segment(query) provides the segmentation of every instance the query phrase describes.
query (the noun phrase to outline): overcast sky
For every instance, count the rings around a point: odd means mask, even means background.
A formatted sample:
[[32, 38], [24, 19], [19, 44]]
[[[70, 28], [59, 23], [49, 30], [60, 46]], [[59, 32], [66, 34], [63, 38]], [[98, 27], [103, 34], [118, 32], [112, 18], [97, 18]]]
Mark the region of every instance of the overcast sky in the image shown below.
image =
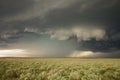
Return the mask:
[[0, 0], [0, 56], [3, 57], [111, 57], [115, 57], [120, 58], [120, 0]]

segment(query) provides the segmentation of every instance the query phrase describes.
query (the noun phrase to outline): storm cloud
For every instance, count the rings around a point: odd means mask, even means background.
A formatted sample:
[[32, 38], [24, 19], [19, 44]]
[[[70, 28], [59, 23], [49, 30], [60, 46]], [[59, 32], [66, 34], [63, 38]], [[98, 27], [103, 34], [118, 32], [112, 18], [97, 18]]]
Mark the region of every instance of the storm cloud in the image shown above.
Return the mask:
[[[74, 57], [79, 55], [79, 53], [86, 54], [85, 50], [86, 51], [91, 54], [95, 54], [98, 56], [93, 56], [91, 57], [118, 57], [119, 53], [120, 45], [119, 47], [120, 41], [119, 43], [120, 37], [120, 27], [119, 29], [120, 23], [119, 24], [120, 18], [120, 1], [118, 0], [86, 0], [22, 0], [18, 1], [14, 0], [6, 1], [8, 0], [0, 0], [0, 48], [1, 50], [10, 49], [19, 49], [27, 51], [25, 52], [31, 54], [27, 54], [28, 56], [51, 57], [67, 57], [75, 53]], [[96, 54], [98, 53], [100, 54], [98, 55]], [[107, 55], [104, 54], [107, 53]]]

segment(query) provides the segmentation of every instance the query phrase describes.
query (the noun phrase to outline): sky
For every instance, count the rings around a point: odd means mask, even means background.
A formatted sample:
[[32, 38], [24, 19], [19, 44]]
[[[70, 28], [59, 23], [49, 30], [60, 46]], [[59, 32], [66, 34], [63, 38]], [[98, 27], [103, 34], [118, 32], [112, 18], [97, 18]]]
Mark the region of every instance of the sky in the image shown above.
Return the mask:
[[80, 57], [103, 58], [120, 58], [120, 0], [0, 0], [0, 57]]

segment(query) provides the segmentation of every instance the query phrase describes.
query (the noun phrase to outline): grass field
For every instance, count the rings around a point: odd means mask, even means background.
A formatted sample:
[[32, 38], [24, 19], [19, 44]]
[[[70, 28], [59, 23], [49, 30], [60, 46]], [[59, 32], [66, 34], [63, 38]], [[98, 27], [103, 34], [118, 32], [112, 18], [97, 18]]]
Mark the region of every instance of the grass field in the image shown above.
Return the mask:
[[88, 59], [70, 58], [0, 58], [0, 80], [120, 80], [120, 59]]

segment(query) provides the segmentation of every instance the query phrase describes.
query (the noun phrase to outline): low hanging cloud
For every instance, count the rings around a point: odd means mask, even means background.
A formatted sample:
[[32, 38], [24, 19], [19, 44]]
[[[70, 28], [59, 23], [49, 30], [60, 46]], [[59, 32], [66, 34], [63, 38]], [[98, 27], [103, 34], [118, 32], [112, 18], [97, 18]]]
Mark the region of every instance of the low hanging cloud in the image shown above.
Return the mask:
[[50, 32], [51, 38], [55, 38], [59, 40], [65, 40], [69, 39], [69, 38], [74, 36], [75, 37], [77, 38], [77, 41], [82, 41], [80, 40], [86, 41], [92, 39], [90, 38], [95, 38], [97, 40], [101, 40], [105, 38], [106, 36], [106, 35], [105, 31], [101, 29], [97, 29], [93, 28], [94, 29], [83, 28], [79, 28], [81, 27], [75, 28], [76, 27], [69, 29], [62, 29], [64, 30], [60, 29], [56, 30], [54, 32], [54, 30]]
[[120, 50], [113, 51], [109, 52], [100, 52], [86, 51], [81, 51], [76, 50], [76, 51], [71, 52], [73, 53], [69, 53], [71, 54], [66, 57], [74, 57], [87, 58], [116, 58], [114, 57], [119, 58], [120, 56], [119, 57]]
[[97, 57], [101, 55], [102, 53], [101, 52], [97, 52], [87, 51], [75, 51], [68, 56], [69, 57], [80, 57], [84, 58], [91, 57]]
[[77, 39], [77, 41], [82, 41], [80, 40], [86, 41], [92, 39], [90, 38], [95, 38], [97, 40], [103, 40], [107, 37], [106, 34], [105, 30], [103, 29], [96, 28], [92, 28], [88, 29], [90, 28], [78, 27], [71, 27], [73, 28], [65, 29], [67, 28], [57, 29], [49, 29], [43, 32], [39, 31], [38, 29], [30, 28], [25, 28], [24, 32], [32, 32], [44, 35], [44, 34], [51, 35], [49, 36], [53, 39], [63, 40], [67, 40], [72, 37], [76, 37]]

